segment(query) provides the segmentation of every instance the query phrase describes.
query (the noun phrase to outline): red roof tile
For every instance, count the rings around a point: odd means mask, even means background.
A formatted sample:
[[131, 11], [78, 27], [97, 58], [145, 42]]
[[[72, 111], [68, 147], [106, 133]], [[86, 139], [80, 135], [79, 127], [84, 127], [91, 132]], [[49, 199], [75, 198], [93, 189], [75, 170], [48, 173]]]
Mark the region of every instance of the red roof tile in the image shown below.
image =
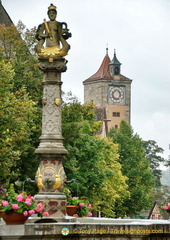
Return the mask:
[[110, 76], [108, 69], [109, 71], [109, 64], [111, 61], [108, 55], [107, 54], [104, 58], [100, 67], [96, 73], [84, 81], [84, 82], [95, 81], [93, 80], [109, 79], [113, 79], [111, 75]]

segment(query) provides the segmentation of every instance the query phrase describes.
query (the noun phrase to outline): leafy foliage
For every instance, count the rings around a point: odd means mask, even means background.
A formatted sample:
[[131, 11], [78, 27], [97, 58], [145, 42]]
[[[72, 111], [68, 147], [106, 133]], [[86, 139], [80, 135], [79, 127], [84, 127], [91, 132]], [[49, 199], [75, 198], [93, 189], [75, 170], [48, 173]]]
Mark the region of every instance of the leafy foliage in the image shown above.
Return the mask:
[[160, 187], [161, 185], [161, 178], [162, 174], [160, 169], [160, 165], [161, 163], [165, 163], [167, 161], [160, 155], [158, 155], [163, 153], [163, 149], [157, 145], [157, 144], [154, 140], [150, 140], [148, 141], [144, 141], [144, 143], [143, 145], [145, 150], [145, 154], [146, 160], [147, 158], [150, 163], [150, 167], [155, 178], [156, 186], [156, 187]]
[[[36, 118], [37, 110], [34, 102], [30, 98], [26, 92], [24, 87], [14, 93], [13, 91], [13, 83], [14, 71], [10, 63], [5, 63], [3, 60], [0, 64], [0, 96], [1, 94], [0, 103], [0, 136], [1, 134], [0, 143], [0, 179], [1, 183], [17, 179], [22, 173], [21, 168], [22, 157], [28, 153], [32, 147], [31, 144], [31, 140], [32, 134], [36, 127], [34, 120]], [[25, 171], [25, 169], [22, 170]]]
[[122, 176], [121, 167], [118, 161], [117, 145], [113, 144], [109, 139], [103, 139], [94, 135], [100, 126], [101, 122], [95, 122], [94, 107], [91, 103], [83, 105], [74, 101], [71, 103], [64, 104], [63, 109], [63, 135], [66, 140], [65, 143], [69, 153], [63, 162], [68, 179], [76, 178], [79, 183], [74, 183], [69, 187], [76, 197], [78, 188], [78, 196], [87, 200], [92, 203], [94, 209], [99, 210], [106, 216], [114, 216], [113, 208], [116, 199], [122, 200], [125, 196], [128, 197], [128, 192], [126, 182], [126, 177]]
[[35, 36], [34, 38], [36, 29], [35, 28], [28, 30], [20, 20], [16, 28], [13, 24], [11, 27], [5, 27], [5, 25], [0, 25], [0, 60], [4, 60], [6, 62], [10, 62], [15, 73], [14, 78], [13, 92], [18, 91], [21, 87], [25, 86], [27, 93], [29, 93], [33, 101], [40, 102], [41, 91], [42, 91], [41, 85], [42, 75], [41, 71], [37, 68], [38, 61], [34, 54]]
[[38, 61], [34, 54], [35, 37], [35, 29], [27, 30], [22, 22], [18, 22], [18, 26], [5, 27], [4, 25], [0, 25], [0, 58], [2, 71], [0, 80], [1, 86], [1, 99], [2, 103], [0, 107], [0, 113], [1, 117], [0, 122], [2, 123], [0, 131], [2, 138], [0, 145], [0, 150], [2, 152], [0, 159], [1, 168], [0, 173], [2, 173], [0, 179], [1, 184], [6, 178], [8, 182], [17, 180], [22, 181], [28, 178], [34, 178], [38, 161], [34, 152], [39, 140], [41, 125], [41, 112], [40, 108], [42, 86], [41, 88], [42, 74], [38, 67]]
[[136, 214], [142, 210], [148, 208], [153, 201], [152, 196], [152, 191], [154, 187], [154, 179], [152, 173], [150, 169], [150, 162], [145, 158], [145, 154], [143, 146], [143, 141], [138, 135], [133, 133], [133, 129], [124, 121], [122, 121], [119, 129], [117, 130], [113, 129], [110, 131], [109, 136], [112, 137], [113, 142], [119, 144], [119, 152], [120, 156], [119, 161], [122, 166], [122, 173], [128, 178], [127, 183], [129, 188], [128, 189], [130, 192], [130, 198], [125, 200], [124, 202], [116, 202], [116, 208], [117, 216], [123, 215], [131, 216]]

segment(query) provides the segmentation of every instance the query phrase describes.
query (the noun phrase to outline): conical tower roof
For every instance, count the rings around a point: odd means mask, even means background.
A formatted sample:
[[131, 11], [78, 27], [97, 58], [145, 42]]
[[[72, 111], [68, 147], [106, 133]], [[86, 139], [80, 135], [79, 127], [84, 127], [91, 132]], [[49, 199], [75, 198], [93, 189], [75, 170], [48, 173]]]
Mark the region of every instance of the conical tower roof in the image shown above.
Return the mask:
[[0, 0], [0, 24], [4, 24], [6, 27], [10, 27], [13, 23], [11, 19], [5, 9], [2, 4], [2, 1]]
[[83, 83], [97, 80], [106, 79], [112, 79], [112, 77], [109, 72], [109, 64], [111, 61], [108, 55], [108, 49], [106, 49], [106, 54], [102, 62], [100, 67], [97, 72], [83, 82]]
[[121, 64], [118, 60], [116, 56], [116, 50], [114, 48], [114, 55], [112, 61], [108, 64], [111, 65], [121, 65]]

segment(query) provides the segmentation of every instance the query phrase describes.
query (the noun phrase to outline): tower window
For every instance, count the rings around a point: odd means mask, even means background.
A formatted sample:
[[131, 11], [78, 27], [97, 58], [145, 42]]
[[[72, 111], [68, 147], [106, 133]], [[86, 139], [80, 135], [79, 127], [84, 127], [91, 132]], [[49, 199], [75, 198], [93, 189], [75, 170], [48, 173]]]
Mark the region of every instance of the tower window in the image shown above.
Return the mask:
[[114, 117], [120, 117], [120, 112], [113, 112], [112, 115]]
[[119, 67], [115, 67], [114, 72], [115, 75], [119, 75], [120, 73], [120, 71]]
[[115, 125], [115, 129], [118, 129], [118, 125]]

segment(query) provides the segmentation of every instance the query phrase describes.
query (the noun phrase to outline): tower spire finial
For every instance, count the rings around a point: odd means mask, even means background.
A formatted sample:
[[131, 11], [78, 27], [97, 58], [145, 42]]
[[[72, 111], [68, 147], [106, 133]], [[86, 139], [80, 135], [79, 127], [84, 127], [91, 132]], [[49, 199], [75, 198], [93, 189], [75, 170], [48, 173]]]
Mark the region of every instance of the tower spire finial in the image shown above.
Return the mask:
[[108, 42], [106, 45], [106, 55], [108, 55]]

